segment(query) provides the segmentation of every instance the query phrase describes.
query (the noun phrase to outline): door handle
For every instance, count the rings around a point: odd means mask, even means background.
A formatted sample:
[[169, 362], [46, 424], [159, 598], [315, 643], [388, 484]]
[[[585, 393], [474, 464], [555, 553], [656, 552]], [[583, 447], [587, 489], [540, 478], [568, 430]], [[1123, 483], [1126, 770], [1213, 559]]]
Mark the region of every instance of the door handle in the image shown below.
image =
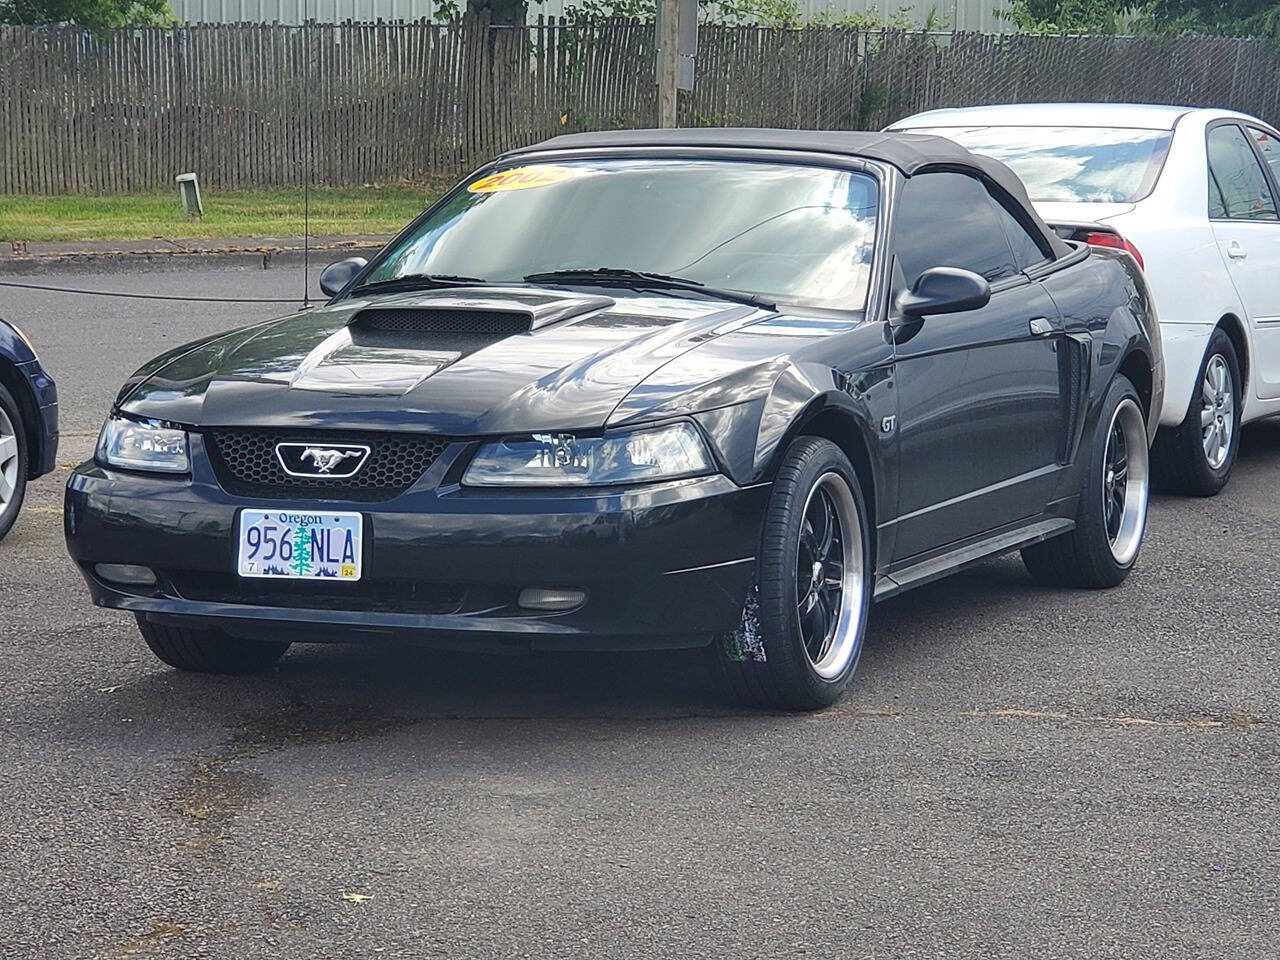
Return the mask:
[[1039, 317], [1029, 320], [1029, 329], [1032, 336], [1045, 336], [1050, 334], [1053, 330], [1052, 325], [1048, 319], [1043, 317]]
[[1227, 248], [1227, 253], [1230, 258], [1237, 260], [1244, 260], [1247, 256], [1247, 252], [1243, 245], [1235, 240], [1231, 240]]

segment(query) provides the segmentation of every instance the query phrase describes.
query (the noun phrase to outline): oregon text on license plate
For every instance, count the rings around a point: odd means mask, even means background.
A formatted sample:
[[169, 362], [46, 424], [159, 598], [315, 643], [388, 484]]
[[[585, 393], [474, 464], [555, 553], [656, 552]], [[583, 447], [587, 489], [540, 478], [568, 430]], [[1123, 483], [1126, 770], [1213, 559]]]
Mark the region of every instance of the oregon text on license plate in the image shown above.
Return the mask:
[[358, 513], [337, 513], [306, 511], [253, 510], [245, 509], [240, 514], [238, 553], [238, 572], [241, 577], [310, 578], [355, 581], [361, 578], [362, 534], [362, 515]]

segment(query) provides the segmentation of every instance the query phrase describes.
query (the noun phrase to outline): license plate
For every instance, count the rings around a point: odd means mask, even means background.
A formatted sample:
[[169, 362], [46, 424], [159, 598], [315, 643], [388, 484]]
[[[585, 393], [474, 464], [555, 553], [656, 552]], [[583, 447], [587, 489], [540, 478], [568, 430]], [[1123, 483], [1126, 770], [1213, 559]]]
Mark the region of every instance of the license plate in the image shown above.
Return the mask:
[[305, 512], [247, 510], [240, 514], [238, 553], [238, 574], [243, 577], [358, 581], [361, 577], [362, 539], [362, 515], [358, 513]]

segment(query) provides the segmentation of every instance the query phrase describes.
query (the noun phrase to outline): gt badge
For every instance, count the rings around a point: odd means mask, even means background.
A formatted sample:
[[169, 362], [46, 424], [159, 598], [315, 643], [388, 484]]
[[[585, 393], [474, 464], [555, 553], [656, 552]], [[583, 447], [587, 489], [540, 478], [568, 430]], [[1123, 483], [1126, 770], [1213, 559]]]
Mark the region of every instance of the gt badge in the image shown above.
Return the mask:
[[888, 434], [893, 432], [896, 424], [896, 416], [887, 416], [882, 419], [881, 429], [883, 433]]
[[339, 444], [331, 446], [292, 442], [276, 444], [275, 454], [285, 474], [296, 477], [321, 477], [339, 479], [352, 477], [362, 468], [370, 453], [370, 446], [357, 444]]

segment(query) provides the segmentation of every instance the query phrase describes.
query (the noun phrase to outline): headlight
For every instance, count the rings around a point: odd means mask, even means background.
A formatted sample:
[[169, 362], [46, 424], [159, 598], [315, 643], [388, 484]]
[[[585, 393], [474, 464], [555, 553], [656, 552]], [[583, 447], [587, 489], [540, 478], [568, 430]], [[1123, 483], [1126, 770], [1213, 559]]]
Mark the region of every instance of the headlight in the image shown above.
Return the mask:
[[187, 448], [187, 433], [183, 430], [162, 426], [152, 422], [141, 422], [113, 416], [108, 418], [102, 429], [97, 448], [98, 459], [104, 464], [129, 469], [173, 473], [185, 473], [190, 469]]
[[464, 474], [463, 484], [474, 486], [599, 486], [673, 479], [712, 473], [714, 464], [699, 431], [689, 422], [681, 422], [661, 427], [614, 432], [603, 437], [580, 438], [567, 434], [544, 434], [526, 438], [510, 438], [483, 446]]

